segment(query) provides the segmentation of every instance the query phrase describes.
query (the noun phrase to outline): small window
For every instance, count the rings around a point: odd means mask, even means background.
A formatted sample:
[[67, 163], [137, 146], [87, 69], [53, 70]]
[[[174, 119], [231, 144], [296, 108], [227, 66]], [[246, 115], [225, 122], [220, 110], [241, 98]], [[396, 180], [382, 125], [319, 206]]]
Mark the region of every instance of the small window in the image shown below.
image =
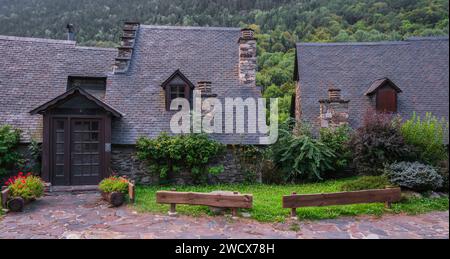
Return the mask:
[[104, 98], [105, 93], [106, 89], [106, 78], [104, 77], [91, 77], [73, 76], [69, 76], [68, 80], [67, 89], [68, 90], [74, 87], [78, 87], [84, 90], [97, 97], [98, 98]]
[[379, 89], [376, 94], [376, 109], [378, 112], [389, 113], [396, 113], [397, 111], [397, 91], [394, 89], [389, 87], [385, 87], [380, 89]]
[[166, 88], [166, 106], [167, 110], [170, 110], [170, 105], [172, 101], [178, 98], [185, 98], [189, 100], [190, 101], [191, 92], [191, 88], [187, 85], [175, 84], [169, 84]]

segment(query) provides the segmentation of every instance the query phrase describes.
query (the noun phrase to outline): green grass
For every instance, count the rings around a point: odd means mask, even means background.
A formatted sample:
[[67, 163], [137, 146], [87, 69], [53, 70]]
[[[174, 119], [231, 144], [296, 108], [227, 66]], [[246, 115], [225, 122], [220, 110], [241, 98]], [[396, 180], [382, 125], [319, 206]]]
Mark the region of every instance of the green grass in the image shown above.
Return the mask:
[[[156, 204], [156, 191], [161, 190], [169, 190], [175, 187], [178, 191], [201, 192], [209, 192], [218, 190], [227, 191], [237, 191], [244, 194], [253, 194], [254, 209], [249, 210], [253, 219], [263, 222], [282, 222], [289, 217], [290, 210], [281, 208], [282, 196], [295, 192], [303, 194], [339, 192], [342, 185], [354, 179], [355, 178], [318, 183], [295, 185], [227, 185], [205, 186], [179, 186], [173, 187], [147, 186], [138, 186], [136, 192], [136, 209], [141, 212], [148, 212], [167, 213], [169, 206], [165, 205]], [[383, 204], [363, 204], [344, 206], [316, 207], [308, 208], [298, 208], [298, 215], [299, 219], [307, 219], [314, 220], [336, 218], [341, 216], [374, 215], [380, 216], [385, 213], [398, 213], [417, 214], [435, 211], [445, 211], [449, 209], [449, 202], [448, 198], [438, 198], [436, 199], [426, 198], [408, 200], [397, 204], [393, 204], [392, 209], [386, 209]], [[184, 215], [198, 216], [205, 215], [212, 215], [207, 207], [199, 206], [177, 205], [177, 213]]]

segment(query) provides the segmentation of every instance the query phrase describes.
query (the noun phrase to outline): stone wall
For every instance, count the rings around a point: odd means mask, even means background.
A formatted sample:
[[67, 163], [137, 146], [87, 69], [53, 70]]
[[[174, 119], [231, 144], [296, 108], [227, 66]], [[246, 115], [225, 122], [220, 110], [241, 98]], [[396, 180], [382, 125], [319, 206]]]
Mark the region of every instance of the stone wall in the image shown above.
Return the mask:
[[[150, 172], [148, 165], [146, 163], [139, 160], [136, 155], [136, 148], [132, 145], [113, 145], [112, 149], [111, 166], [112, 170], [120, 175], [124, 175], [133, 179], [138, 183], [143, 184], [159, 184], [159, 179], [158, 174]], [[224, 172], [217, 176], [211, 176], [208, 180], [208, 184], [227, 183], [240, 183], [245, 181], [245, 176], [241, 169], [239, 159], [231, 148], [228, 148], [224, 155], [216, 159], [211, 165], [212, 166], [222, 164], [224, 167]], [[193, 180], [189, 172], [182, 172], [171, 178], [170, 182], [176, 184], [182, 185], [189, 184], [193, 184]]]

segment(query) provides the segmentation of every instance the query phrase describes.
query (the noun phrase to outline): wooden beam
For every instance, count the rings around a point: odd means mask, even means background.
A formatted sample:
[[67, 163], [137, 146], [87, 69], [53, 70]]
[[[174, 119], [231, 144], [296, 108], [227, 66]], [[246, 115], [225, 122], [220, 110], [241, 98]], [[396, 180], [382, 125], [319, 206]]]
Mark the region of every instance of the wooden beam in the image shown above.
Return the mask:
[[253, 196], [248, 194], [244, 195], [232, 195], [214, 194], [202, 193], [180, 192], [158, 191], [156, 196], [157, 203], [168, 204], [178, 204], [199, 205], [216, 207], [225, 208], [252, 208]]
[[297, 208], [304, 207], [323, 206], [342, 205], [366, 203], [376, 203], [380, 202], [388, 203], [397, 202], [401, 200], [401, 188], [390, 188], [388, 189], [374, 190], [370, 190], [351, 192], [316, 194], [295, 195], [283, 196], [283, 208]]

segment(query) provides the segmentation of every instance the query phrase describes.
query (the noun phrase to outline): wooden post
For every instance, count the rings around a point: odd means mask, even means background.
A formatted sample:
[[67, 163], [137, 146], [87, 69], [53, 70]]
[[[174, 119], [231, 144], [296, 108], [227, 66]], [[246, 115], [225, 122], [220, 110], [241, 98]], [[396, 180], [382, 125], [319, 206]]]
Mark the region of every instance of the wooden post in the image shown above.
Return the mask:
[[[232, 218], [235, 219], [237, 219], [238, 215], [238, 211], [237, 208], [232, 208], [231, 210], [232, 214]], [[240, 193], [236, 192], [233, 192], [234, 195], [238, 195]]]
[[[176, 208], [176, 204], [175, 203], [171, 203], [173, 204], [170, 204], [170, 208], [169, 215], [170, 216], [172, 217], [177, 216]], [[174, 192], [177, 190], [174, 188], [173, 188], [170, 190]]]
[[390, 209], [392, 208], [392, 203], [390, 202], [385, 202], [385, 208]]
[[9, 191], [8, 187], [4, 186], [2, 187], [1, 196], [1, 205], [3, 209], [7, 209], [7, 204], [9, 197]]
[[[291, 219], [296, 220], [298, 220], [297, 213], [297, 212], [296, 208], [291, 208]], [[292, 196], [296, 196], [297, 194], [298, 193], [294, 192], [293, 191]]]
[[131, 181], [130, 179], [129, 184], [129, 198], [131, 203], [134, 203], [135, 201], [135, 186], [134, 181]]

